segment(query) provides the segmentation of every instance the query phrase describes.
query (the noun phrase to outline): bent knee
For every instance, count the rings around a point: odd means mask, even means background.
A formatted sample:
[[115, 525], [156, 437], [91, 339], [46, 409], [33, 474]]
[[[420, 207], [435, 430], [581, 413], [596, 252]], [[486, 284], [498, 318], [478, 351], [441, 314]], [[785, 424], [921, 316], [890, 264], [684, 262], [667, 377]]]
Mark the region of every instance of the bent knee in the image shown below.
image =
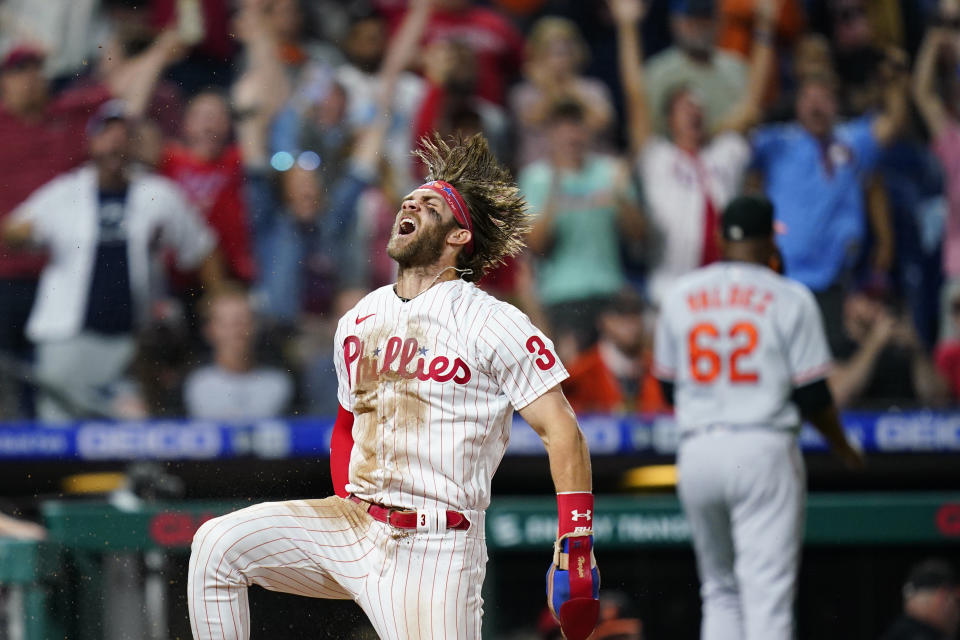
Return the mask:
[[215, 540], [216, 536], [211, 535], [216, 528], [223, 523], [227, 516], [220, 516], [206, 521], [200, 525], [193, 535], [191, 546], [191, 552], [195, 554], [206, 544], [210, 543]]

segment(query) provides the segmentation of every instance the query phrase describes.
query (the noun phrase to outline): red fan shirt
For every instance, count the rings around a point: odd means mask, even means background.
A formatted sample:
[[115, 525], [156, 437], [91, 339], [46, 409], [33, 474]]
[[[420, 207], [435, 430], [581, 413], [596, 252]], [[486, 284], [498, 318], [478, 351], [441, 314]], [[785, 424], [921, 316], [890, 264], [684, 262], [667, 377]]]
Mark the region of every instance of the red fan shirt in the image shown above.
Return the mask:
[[231, 277], [250, 282], [254, 277], [255, 273], [246, 203], [243, 194], [243, 173], [239, 148], [235, 145], [228, 146], [218, 158], [209, 161], [196, 157], [186, 148], [178, 144], [170, 144], [165, 150], [158, 169], [160, 173], [177, 182], [217, 236], [219, 247]]

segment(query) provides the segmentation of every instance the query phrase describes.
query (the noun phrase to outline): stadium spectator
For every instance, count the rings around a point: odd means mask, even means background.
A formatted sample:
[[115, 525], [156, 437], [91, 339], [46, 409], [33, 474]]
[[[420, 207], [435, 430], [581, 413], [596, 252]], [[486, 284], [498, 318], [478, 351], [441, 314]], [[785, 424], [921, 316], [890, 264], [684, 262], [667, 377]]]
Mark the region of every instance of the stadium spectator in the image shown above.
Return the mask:
[[232, 65], [236, 50], [230, 22], [232, 5], [238, 4], [230, 0], [150, 0], [146, 3], [132, 3], [125, 0], [106, 0], [111, 4], [124, 6], [128, 15], [115, 18], [116, 22], [131, 22], [133, 17], [128, 14], [147, 14], [136, 16], [155, 30], [175, 28], [190, 47], [188, 55], [170, 69], [167, 75], [187, 96], [211, 86], [226, 87], [232, 78]]
[[[383, 63], [388, 41], [386, 19], [377, 12], [367, 11], [353, 17], [343, 47], [347, 62], [336, 69], [336, 80], [345, 93], [347, 121], [352, 129], [368, 126], [378, 118], [378, 96], [382, 89], [378, 75]], [[412, 167], [410, 152], [414, 145], [411, 125], [423, 99], [426, 88], [423, 79], [411, 72], [404, 70], [398, 76], [391, 109], [393, 114], [385, 143], [385, 151], [393, 170], [401, 173], [404, 182], [403, 189], [416, 184], [416, 178], [410, 174]]]
[[[482, 6], [472, 0], [434, 0], [434, 8], [425, 32], [424, 48], [436, 40], [461, 42], [471, 47], [476, 58], [477, 70], [476, 95], [501, 106], [505, 104], [506, 92], [511, 81], [521, 68], [523, 57], [524, 39], [522, 34], [500, 13], [493, 8]], [[403, 4], [379, 0], [378, 4], [394, 30], [399, 23], [404, 11]]]
[[866, 226], [864, 183], [876, 166], [881, 150], [898, 136], [906, 118], [907, 108], [903, 59], [893, 55], [884, 67], [884, 95], [882, 112], [839, 123], [835, 78], [823, 73], [802, 77], [796, 98], [796, 122], [763, 126], [753, 136], [753, 164], [763, 175], [766, 193], [774, 203], [777, 218], [778, 242], [787, 275], [803, 283], [813, 291], [823, 313], [831, 347], [836, 347], [840, 338], [836, 330], [842, 325], [844, 285], [863, 248]]
[[72, 407], [61, 406], [46, 392], [40, 399], [37, 412], [44, 420], [60, 420], [103, 406], [111, 386], [120, 379], [133, 357], [135, 328], [149, 316], [155, 278], [151, 268], [160, 250], [173, 250], [182, 269], [198, 268], [206, 286], [216, 286], [222, 278], [222, 268], [214, 248], [214, 238], [186, 201], [181, 191], [167, 179], [141, 172], [131, 165], [129, 109], [119, 101], [103, 103], [88, 123], [86, 133], [92, 163], [55, 178], [35, 192], [4, 222], [3, 239], [10, 245], [42, 244], [52, 256], [43, 272], [37, 298], [30, 315], [27, 332], [36, 347], [37, 375], [67, 398]]
[[597, 344], [566, 365], [570, 376], [562, 385], [567, 398], [577, 414], [591, 412], [620, 413], [668, 412], [670, 408], [664, 399], [659, 384], [652, 374], [652, 355], [650, 349], [650, 337], [645, 329], [644, 306], [639, 296], [630, 292], [624, 292], [613, 299], [598, 317], [599, 338]]
[[[756, 13], [759, 0], [719, 0], [718, 14], [717, 47], [743, 57], [749, 57], [755, 43]], [[792, 47], [803, 32], [805, 25], [804, 0], [782, 0], [776, 21], [773, 27], [773, 32], [778, 42], [788, 48]]]
[[932, 150], [942, 165], [944, 173], [944, 193], [947, 203], [947, 212], [943, 234], [942, 257], [943, 274], [946, 282], [941, 299], [942, 310], [941, 314], [943, 330], [954, 326], [950, 296], [960, 287], [960, 113], [958, 107], [960, 84], [956, 71], [960, 58], [960, 52], [956, 46], [957, 28], [960, 24], [960, 2], [945, 2], [938, 21], [927, 30], [917, 59], [913, 84], [914, 99], [930, 133]]
[[552, 105], [562, 100], [578, 101], [584, 110], [586, 124], [590, 131], [596, 148], [607, 142], [615, 114], [609, 89], [601, 80], [581, 75], [589, 55], [589, 50], [575, 23], [565, 18], [547, 16], [534, 23], [527, 41], [524, 80], [513, 87], [509, 95], [509, 104], [518, 137], [515, 163], [519, 168], [545, 158], [548, 152], [546, 119]]
[[896, 314], [879, 301], [862, 292], [856, 292], [847, 296], [843, 305], [843, 337], [834, 350], [835, 366], [830, 376], [830, 385], [837, 404], [840, 408], [853, 406], [880, 409], [908, 406], [941, 406], [949, 393], [946, 384], [940, 376], [907, 314]]
[[582, 107], [577, 102], [561, 102], [553, 107], [548, 118], [550, 155], [547, 160], [535, 162], [521, 172], [518, 184], [536, 218], [527, 243], [539, 259], [538, 270], [539, 293], [556, 341], [564, 341], [570, 334], [576, 338], [578, 349], [584, 349], [596, 340], [596, 317], [603, 304], [627, 284], [618, 248], [621, 235], [633, 243], [642, 240], [645, 224], [628, 168], [617, 158], [590, 153], [588, 149], [590, 134]]
[[309, 33], [303, 3], [299, 0], [241, 0], [241, 10], [251, 9], [262, 15], [265, 27], [270, 30], [279, 44], [280, 56], [292, 80], [296, 81], [299, 74], [314, 64], [336, 65], [341, 61], [341, 56], [335, 48]]
[[[667, 113], [668, 101], [677, 87], [686, 86], [695, 91], [702, 106], [707, 130], [712, 130], [740, 100], [747, 90], [747, 68], [740, 57], [716, 47], [716, 9], [714, 0], [671, 0], [670, 24], [674, 42], [672, 46], [652, 57], [647, 64], [647, 101], [653, 124], [653, 130], [660, 134], [668, 131]], [[768, 29], [764, 40], [773, 36]]]
[[294, 385], [291, 376], [284, 371], [258, 366], [254, 357], [256, 334], [256, 320], [246, 292], [238, 288], [223, 287], [209, 295], [202, 303], [201, 309], [204, 320], [204, 336], [212, 348], [212, 363], [195, 370], [187, 377], [184, 387], [184, 400], [188, 415], [194, 418], [224, 420], [251, 420], [283, 416], [289, 411], [293, 397]]
[[[267, 51], [238, 83], [233, 95], [238, 108], [249, 114], [238, 128], [247, 175], [247, 187], [258, 260], [262, 266], [256, 287], [266, 315], [281, 322], [294, 322], [303, 310], [327, 313], [339, 287], [364, 287], [385, 277], [381, 261], [369, 256], [380, 255], [395, 212], [391, 209], [384, 220], [377, 191], [383, 191], [383, 165], [380, 161], [386, 130], [392, 117], [389, 109], [397, 77], [410, 61], [428, 15], [428, 3], [418, 2], [391, 44], [381, 69], [378, 119], [364, 129], [357, 140], [341, 177], [324, 190], [317, 157], [304, 153], [295, 158], [289, 153], [285, 164], [277, 164], [280, 202], [273, 193], [265, 144], [266, 130], [280, 101], [267, 96], [283, 95], [283, 87], [277, 87], [276, 59]], [[365, 250], [368, 242], [378, 242], [375, 253]], [[357, 217], [362, 215], [365, 225], [357, 225]]]
[[760, 119], [765, 81], [773, 65], [772, 28], [775, 17], [775, 2], [762, 0], [757, 5], [758, 38], [752, 55], [748, 88], [734, 108], [710, 130], [695, 87], [681, 84], [674, 87], [663, 103], [667, 117], [668, 139], [654, 134], [647, 96], [648, 85], [641, 58], [639, 23], [644, 15], [647, 3], [636, 0], [620, 0], [611, 3], [618, 26], [622, 84], [626, 93], [631, 151], [635, 154], [656, 237], [650, 244], [658, 249], [649, 273], [648, 290], [652, 300], [658, 304], [675, 279], [696, 268], [719, 259], [718, 231], [719, 212], [739, 190], [750, 155], [749, 145], [743, 134]]
[[937, 346], [934, 356], [937, 369], [940, 374], [947, 382], [954, 401], [960, 400], [960, 292], [954, 292], [953, 296], [948, 299], [948, 306], [952, 328], [949, 333], [954, 336], [940, 342]]
[[954, 637], [960, 625], [960, 585], [951, 566], [942, 559], [928, 559], [913, 567], [903, 587], [904, 612], [879, 640], [948, 640]]
[[82, 72], [88, 61], [96, 57], [103, 37], [109, 26], [100, 8], [100, 0], [81, 0], [55, 5], [27, 0], [6, 0], [3, 5], [0, 34], [0, 49], [5, 51], [24, 41], [32, 42], [41, 49], [49, 53], [44, 62], [44, 74], [52, 78], [62, 78]]
[[[425, 136], [430, 138], [435, 131], [445, 138], [459, 132], [465, 136], [483, 132], [496, 156], [505, 162], [512, 155], [507, 135], [508, 119], [504, 108], [475, 94], [477, 78], [476, 56], [471, 47], [461, 42], [436, 39], [428, 45], [424, 54], [423, 68], [427, 84], [426, 92], [413, 122], [413, 138], [418, 141]], [[422, 166], [416, 165], [416, 175], [424, 175], [426, 170]]]
[[[179, 55], [180, 43], [176, 34], [167, 32], [159, 36], [147, 50], [111, 71], [102, 85], [53, 93], [41, 70], [46, 54], [32, 45], [18, 45], [6, 52], [0, 62], [0, 139], [4, 140], [0, 153], [0, 224], [29, 194], [54, 177], [80, 164], [85, 159], [84, 128], [92, 112], [112, 95], [124, 98], [133, 116], [141, 114], [154, 85], [164, 68]], [[37, 278], [44, 263], [43, 254], [0, 246], [0, 350], [21, 359], [29, 358], [30, 346], [24, 337], [24, 330], [36, 291]]]
[[[154, 37], [154, 31], [140, 21], [116, 23], [110, 38], [103, 44], [103, 53], [99, 57], [94, 74], [71, 86], [75, 88], [87, 87], [100, 83], [149, 47]], [[182, 92], [180, 87], [165, 77], [161, 77], [156, 83], [147, 101], [143, 116], [157, 125], [163, 134], [171, 137], [179, 133], [183, 112]]]
[[[252, 251], [246, 204], [243, 195], [243, 173], [239, 146], [232, 141], [230, 107], [226, 97], [217, 90], [210, 89], [199, 93], [192, 97], [185, 112], [180, 140], [169, 143], [164, 150], [157, 171], [176, 182], [216, 235], [218, 248], [222, 255], [230, 278], [246, 282], [252, 282], [256, 271]], [[192, 286], [180, 276], [180, 286]]]

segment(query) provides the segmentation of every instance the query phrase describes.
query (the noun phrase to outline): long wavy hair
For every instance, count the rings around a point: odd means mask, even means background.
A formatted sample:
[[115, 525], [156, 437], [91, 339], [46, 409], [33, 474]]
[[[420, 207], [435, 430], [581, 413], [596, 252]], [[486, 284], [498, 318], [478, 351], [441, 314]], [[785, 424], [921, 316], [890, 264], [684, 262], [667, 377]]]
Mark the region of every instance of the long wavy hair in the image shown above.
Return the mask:
[[438, 133], [431, 138], [423, 137], [415, 154], [422, 160], [428, 171], [427, 179], [446, 181], [454, 186], [467, 204], [473, 227], [474, 252], [469, 257], [462, 251], [458, 254], [457, 268], [471, 270], [462, 277], [468, 281], [477, 281], [490, 269], [504, 262], [507, 257], [517, 254], [525, 245], [525, 237], [530, 229], [532, 220], [525, 201], [508, 170], [499, 164], [484, 137], [480, 133], [465, 139], [459, 132], [446, 142]]

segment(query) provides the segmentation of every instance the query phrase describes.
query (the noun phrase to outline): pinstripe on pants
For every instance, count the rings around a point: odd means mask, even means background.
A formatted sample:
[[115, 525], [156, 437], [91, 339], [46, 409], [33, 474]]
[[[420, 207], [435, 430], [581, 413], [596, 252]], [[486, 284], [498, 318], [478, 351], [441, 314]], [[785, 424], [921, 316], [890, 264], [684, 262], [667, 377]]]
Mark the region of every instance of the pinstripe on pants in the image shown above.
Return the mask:
[[246, 588], [253, 583], [271, 590], [320, 598], [353, 599], [362, 607], [381, 638], [395, 640], [414, 638], [420, 640], [479, 639], [482, 602], [480, 595], [487, 560], [482, 517], [472, 512], [470, 530], [427, 533], [399, 530], [372, 519], [359, 505], [335, 496], [318, 500], [301, 500], [260, 504], [208, 521], [197, 532], [193, 541], [188, 580], [188, 595], [192, 632], [197, 640], [247, 639], [251, 633]]

